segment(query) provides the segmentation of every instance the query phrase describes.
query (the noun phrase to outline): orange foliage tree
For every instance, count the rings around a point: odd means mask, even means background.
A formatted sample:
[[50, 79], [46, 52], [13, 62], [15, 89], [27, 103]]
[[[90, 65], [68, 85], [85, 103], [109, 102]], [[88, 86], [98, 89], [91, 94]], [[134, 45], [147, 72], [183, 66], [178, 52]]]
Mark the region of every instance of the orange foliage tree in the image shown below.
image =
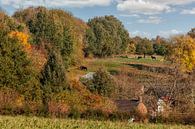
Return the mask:
[[22, 32], [16, 31], [11, 31], [9, 35], [11, 38], [14, 38], [20, 41], [20, 42], [24, 48], [26, 50], [31, 49], [31, 46], [28, 42], [29, 38], [29, 35]]

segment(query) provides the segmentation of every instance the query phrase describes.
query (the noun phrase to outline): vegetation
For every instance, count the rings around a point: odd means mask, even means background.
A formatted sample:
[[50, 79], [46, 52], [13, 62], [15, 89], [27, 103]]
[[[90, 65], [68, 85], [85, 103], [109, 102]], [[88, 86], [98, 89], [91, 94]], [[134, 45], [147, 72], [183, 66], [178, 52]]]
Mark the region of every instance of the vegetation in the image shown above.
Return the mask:
[[173, 39], [173, 44], [174, 42], [173, 46], [172, 53], [171, 57], [170, 57], [172, 61], [173, 61], [177, 64], [179, 64], [179, 66], [182, 71], [185, 71], [192, 72], [195, 66], [195, 40], [192, 38], [188, 36], [178, 36]]
[[100, 129], [104, 128], [105, 129], [119, 129], [117, 128], [126, 129], [130, 128], [141, 129], [151, 129], [149, 128], [158, 129], [182, 129], [192, 129], [195, 127], [193, 126], [185, 125], [187, 126], [181, 125], [173, 125], [153, 124], [137, 124], [125, 122], [118, 122], [106, 121], [84, 120], [64, 119], [51, 119], [32, 117], [22, 117], [20, 116], [16, 117], [0, 116], [0, 128], [3, 129], [10, 129], [15, 128], [19, 129], [19, 128], [38, 129], [46, 128], [49, 129], [58, 129], [65, 128], [69, 129], [80, 128], [89, 129], [93, 128]]
[[93, 79], [91, 80], [87, 80], [87, 84], [85, 81], [85, 83], [89, 89], [91, 91], [95, 93], [97, 93], [103, 96], [105, 96], [110, 97], [113, 92], [115, 87], [114, 86], [114, 80], [108, 72], [103, 68], [99, 68], [93, 76]]
[[152, 55], [153, 53], [153, 47], [150, 41], [151, 40], [149, 40], [145, 38], [143, 39], [141, 39], [141, 40], [137, 42], [136, 47], [136, 53], [142, 55], [144, 54], [144, 59], [147, 54]]
[[[15, 90], [25, 96], [25, 99], [31, 101], [40, 100], [41, 96], [40, 86], [40, 82], [38, 80], [38, 74], [35, 70], [32, 64], [30, 59], [29, 59], [27, 54], [24, 50], [24, 47], [26, 50], [26, 45], [30, 46], [27, 42], [27, 36], [21, 32], [11, 32], [17, 29], [20, 25], [16, 23], [13, 19], [6, 16], [5, 14], [1, 13], [1, 17], [0, 26], [1, 26], [0, 35], [1, 42], [0, 43], [0, 88], [10, 88], [11, 90]], [[17, 35], [18, 36], [22, 36], [21, 39], [18, 39]]]
[[170, 49], [170, 44], [165, 40], [167, 39], [163, 39], [159, 36], [158, 35], [155, 41], [152, 42], [154, 42], [153, 46], [154, 52], [155, 53], [158, 55], [164, 56], [168, 55], [168, 53]]
[[125, 52], [130, 41], [129, 35], [127, 31], [119, 20], [113, 16], [106, 16], [104, 17], [97, 17], [89, 20], [88, 23], [90, 29], [87, 31], [86, 36], [87, 41], [86, 48], [85, 52], [88, 54], [92, 54], [99, 57], [103, 57], [110, 56], [114, 54], [121, 54]]
[[[62, 10], [54, 9], [47, 9], [43, 7], [35, 8], [31, 7], [17, 12], [11, 17], [0, 11], [0, 114], [5, 115], [26, 115], [50, 117], [69, 118], [99, 119], [120, 120], [125, 121], [134, 115], [130, 113], [119, 112], [115, 101], [118, 100], [134, 99], [131, 101], [139, 103], [138, 97], [142, 96], [144, 105], [148, 108], [148, 114], [143, 115], [149, 117], [151, 122], [169, 122], [187, 124], [194, 124], [195, 98], [195, 51], [194, 28], [187, 35], [178, 36], [168, 39], [164, 39], [159, 36], [155, 39], [150, 40], [146, 38], [137, 37], [131, 38], [124, 26], [118, 19], [113, 16], [96, 17], [90, 20], [86, 23], [69, 13]], [[75, 128], [80, 127], [93, 128], [95, 124], [100, 128], [125, 127], [145, 128], [145, 126], [116, 122], [117, 123], [88, 121], [64, 120], [64, 123], [58, 124], [63, 120], [58, 120], [56, 125], [49, 124], [53, 120], [45, 119], [32, 118], [34, 128], [42, 127], [42, 122], [44, 127], [53, 128], [54, 126]], [[16, 122], [8, 122], [13, 117], [0, 117], [0, 127], [5, 128], [3, 123], [9, 124], [8, 128], [14, 126], [25, 126], [26, 122], [20, 124], [20, 122], [31, 121], [31, 118], [19, 117]], [[165, 99], [166, 108], [163, 113], [156, 112], [159, 99]], [[88, 72], [94, 72], [93, 77], [83, 81], [80, 77], [85, 77]], [[147, 126], [157, 128], [159, 126], [152, 125]], [[142, 118], [134, 120], [140, 122]], [[169, 127], [161, 125], [159, 128]], [[81, 126], [80, 122], [85, 124]], [[177, 128], [178, 126], [172, 127]]]
[[56, 53], [55, 50], [50, 50], [50, 51], [47, 63], [46, 63], [44, 68], [41, 74], [42, 76], [40, 80], [40, 81], [42, 85], [42, 89], [44, 93], [45, 97], [43, 98], [45, 99], [51, 95], [53, 93], [59, 93], [67, 89], [68, 87], [67, 79], [65, 73], [65, 69], [63, 65], [62, 56], [61, 58], [60, 54]]
[[192, 28], [188, 33], [188, 35], [192, 37], [193, 38], [195, 38], [195, 28]]
[[[84, 34], [86, 26], [84, 22], [80, 22], [79, 19], [74, 18], [70, 13], [65, 12], [61, 10], [46, 10], [48, 9], [41, 7], [37, 7], [39, 8], [29, 8], [15, 13], [14, 16], [18, 21], [23, 22], [28, 26], [29, 30], [32, 34], [33, 42], [37, 45], [43, 47], [47, 49], [52, 49], [50, 48], [58, 49], [63, 59], [64, 64], [67, 69], [70, 64], [72, 64], [77, 63], [83, 59], [82, 55], [83, 55], [82, 51], [83, 47]], [[83, 31], [84, 28], [84, 33]]]

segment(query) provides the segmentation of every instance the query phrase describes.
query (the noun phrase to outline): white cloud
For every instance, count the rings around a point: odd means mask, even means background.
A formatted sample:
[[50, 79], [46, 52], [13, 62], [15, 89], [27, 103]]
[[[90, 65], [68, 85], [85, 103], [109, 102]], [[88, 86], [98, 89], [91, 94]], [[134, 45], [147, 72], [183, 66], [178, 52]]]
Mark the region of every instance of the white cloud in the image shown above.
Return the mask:
[[171, 5], [182, 5], [189, 4], [193, 2], [195, 2], [195, 0], [149, 0], [151, 1], [155, 1], [159, 3]]
[[161, 17], [151, 16], [150, 16], [146, 19], [140, 19], [139, 18], [138, 23], [142, 23], [155, 24], [160, 24], [162, 22], [162, 18]]
[[195, 0], [122, 0], [118, 1], [117, 9], [120, 11], [124, 12], [126, 14], [138, 14], [151, 15], [158, 14], [166, 12], [170, 12], [175, 10], [174, 7], [174, 6], [178, 5], [182, 5], [189, 4], [193, 2], [195, 2]]
[[167, 38], [171, 36], [178, 35], [183, 33], [184, 32], [179, 30], [173, 29], [172, 30], [160, 31], [159, 34], [160, 35], [163, 37]]
[[0, 2], [2, 5], [11, 6], [15, 8], [19, 8], [21, 6], [25, 7], [34, 6], [45, 5], [49, 7], [61, 7], [65, 6], [70, 7], [84, 7], [101, 6], [107, 6], [111, 4], [112, 0], [0, 0]]
[[133, 32], [130, 32], [130, 36], [134, 36], [132, 37], [137, 36], [150, 38], [152, 37], [151, 33], [147, 32], [139, 31], [137, 30]]
[[188, 10], [186, 9], [181, 12], [181, 14], [186, 14], [195, 15], [195, 8], [194, 8], [190, 10]]
[[120, 17], [134, 17], [139, 18], [140, 16], [136, 14], [119, 14]]

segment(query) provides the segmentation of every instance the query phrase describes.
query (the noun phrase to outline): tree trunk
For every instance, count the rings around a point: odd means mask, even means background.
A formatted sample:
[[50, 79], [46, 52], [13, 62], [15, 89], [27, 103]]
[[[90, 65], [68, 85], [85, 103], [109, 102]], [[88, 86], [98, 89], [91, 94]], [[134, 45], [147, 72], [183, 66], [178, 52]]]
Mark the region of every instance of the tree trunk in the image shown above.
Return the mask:
[[146, 54], [144, 52], [144, 58], [146, 58]]

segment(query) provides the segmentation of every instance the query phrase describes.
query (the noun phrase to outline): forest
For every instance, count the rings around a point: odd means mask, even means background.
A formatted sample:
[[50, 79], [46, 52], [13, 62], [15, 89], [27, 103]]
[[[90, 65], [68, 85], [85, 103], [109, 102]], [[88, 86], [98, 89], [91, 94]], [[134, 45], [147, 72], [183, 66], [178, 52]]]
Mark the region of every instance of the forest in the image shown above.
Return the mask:
[[[176, 35], [169, 38], [165, 38], [158, 36], [154, 39], [143, 38], [139, 36], [133, 37], [129, 33], [121, 21], [114, 16], [110, 15], [91, 18], [86, 22], [63, 10], [57, 9], [48, 9], [44, 7], [29, 7], [29, 8], [17, 11], [11, 16], [2, 11], [0, 13], [0, 115], [18, 115], [59, 118], [76, 118], [106, 120], [116, 120], [125, 121], [134, 116], [137, 121], [148, 122], [195, 124], [195, 28], [192, 28], [188, 33], [181, 35]], [[135, 99], [139, 101], [142, 96], [142, 105], [136, 107], [130, 112], [125, 112], [118, 110], [118, 101]], [[159, 98], [165, 100], [166, 105], [162, 112], [156, 112]], [[90, 79], [82, 76], [92, 73], [92, 78]], [[146, 113], [143, 111], [147, 108]]]

